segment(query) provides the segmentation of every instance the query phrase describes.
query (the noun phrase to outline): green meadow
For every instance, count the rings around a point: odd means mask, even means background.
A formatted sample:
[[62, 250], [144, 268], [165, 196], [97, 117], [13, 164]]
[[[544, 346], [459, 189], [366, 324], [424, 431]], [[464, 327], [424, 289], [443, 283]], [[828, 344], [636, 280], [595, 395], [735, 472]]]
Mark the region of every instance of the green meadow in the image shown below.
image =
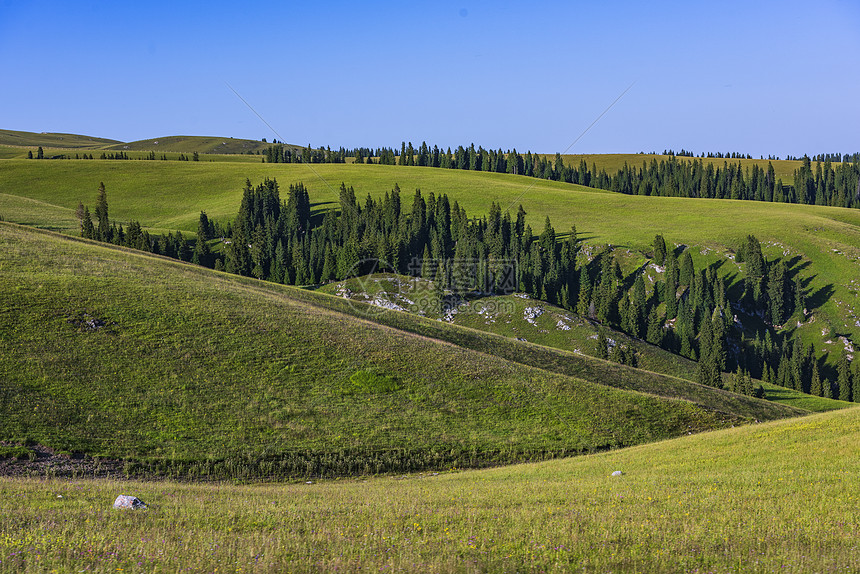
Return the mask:
[[[612, 330], [606, 336], [634, 349], [638, 368], [598, 359], [597, 324], [555, 306], [518, 296], [471, 299], [446, 321], [429, 316], [421, 298], [432, 288], [395, 275], [358, 278], [306, 290], [232, 275], [78, 238], [77, 203], [94, 206], [99, 182], [105, 182], [111, 217], [122, 224], [135, 219], [151, 232], [194, 235], [201, 210], [223, 224], [236, 216], [245, 182], [275, 177], [283, 187], [304, 181], [315, 212], [336, 208], [341, 182], [354, 187], [360, 202], [399, 187], [407, 211], [414, 192], [446, 194], [474, 216], [484, 216], [493, 201], [514, 212], [521, 203], [536, 234], [549, 216], [559, 236], [575, 224], [585, 259], [607, 244], [614, 246], [625, 276], [647, 264], [655, 233], [677, 248], [688, 246], [698, 269], [711, 264], [737, 289], [744, 271], [731, 257], [748, 233], [757, 235], [768, 258], [788, 261], [808, 292], [808, 315], [781, 328], [835, 358], [844, 338], [860, 341], [860, 211], [803, 205], [618, 195], [581, 186], [504, 174], [400, 166], [260, 163], [261, 141], [179, 136], [127, 143], [71, 135], [0, 131], [0, 465], [8, 475], [0, 478], [0, 572], [370, 572], [828, 572], [860, 570], [857, 475], [860, 470], [860, 409], [764, 383], [768, 401], [696, 384], [698, 364]], [[34, 144], [50, 155], [125, 151], [133, 160], [24, 160]], [[616, 154], [584, 158], [608, 170], [662, 156]], [[139, 495], [148, 509], [118, 512], [110, 506], [118, 494]], [[172, 160], [198, 150], [201, 161], [140, 161], [151, 150]], [[773, 162], [785, 182], [798, 162]], [[406, 313], [369, 304], [374, 297], [404, 306]], [[37, 465], [46, 448], [55, 456]], [[108, 468], [111, 478], [91, 479]]]
[[[588, 456], [487, 470], [272, 485], [213, 485], [166, 482], [0, 479], [0, 571], [29, 573], [53, 571], [124, 572], [422, 571], [429, 572], [635, 572], [790, 573], [858, 571], [860, 564], [856, 477], [860, 469], [860, 410], [853, 408], [814, 416], [724, 430]], [[116, 511], [109, 506], [119, 493], [136, 495], [149, 505], [146, 511]]]
[[0, 129], [0, 146], [12, 146], [29, 147], [34, 149], [40, 146], [45, 147], [72, 149], [102, 149], [103, 147], [121, 143], [117, 140], [75, 134], [57, 133], [39, 133]]
[[[437, 328], [433, 330], [435, 336], [465, 346], [559, 372], [575, 375], [611, 386], [634, 389], [660, 395], [674, 395], [717, 410], [740, 412], [737, 403], [729, 407], [721, 401], [732, 394], [694, 384], [698, 376], [698, 363], [575, 314], [565, 309], [520, 295], [469, 299], [460, 303], [447, 320], [452, 324], [469, 329]], [[360, 301], [388, 302], [414, 313], [427, 315], [427, 305], [421, 305], [432, 299], [432, 282], [387, 273], [327, 284], [318, 291]], [[768, 400], [808, 411], [817, 412], [849, 407], [852, 403], [814, 396], [762, 382], [768, 393]], [[637, 369], [630, 369], [598, 359], [597, 338], [601, 328], [613, 343], [628, 347], [635, 353]], [[505, 338], [468, 337], [472, 330], [495, 334]], [[511, 343], [509, 339], [521, 339], [531, 344], [527, 346]], [[528, 356], [522, 356], [513, 350], [529, 348]], [[768, 416], [761, 412], [746, 411], [749, 416]], [[726, 387], [732, 375], [723, 374]], [[491, 345], [481, 345], [484, 340], [494, 341]], [[540, 309], [540, 314], [534, 318], [534, 309]], [[413, 322], [416, 327], [425, 323]]]
[[[210, 162], [5, 160], [0, 163], [0, 218], [74, 234], [77, 223], [72, 212], [79, 202], [93, 205], [99, 181], [106, 184], [112, 217], [120, 221], [139, 219], [144, 226], [159, 232], [178, 229], [193, 234], [201, 210], [222, 222], [235, 217], [246, 178], [255, 184], [270, 176], [284, 185], [302, 180], [309, 188], [314, 210], [335, 208], [341, 182], [354, 187], [360, 199], [369, 194], [377, 198], [398, 184], [406, 205], [417, 187], [424, 193], [447, 193], [472, 215], [485, 214], [493, 201], [514, 212], [521, 203], [528, 213], [527, 220], [538, 233], [548, 215], [559, 234], [576, 225], [580, 238], [589, 243], [605, 243], [647, 253], [654, 235], [661, 232], [670, 243], [694, 246], [693, 253], [697, 266], [713, 264], [729, 255], [750, 232], [759, 238], [769, 259], [782, 258], [794, 265], [804, 280], [812, 315], [801, 326], [785, 325], [821, 352], [839, 350], [838, 335], [860, 341], [860, 211], [832, 207], [724, 200], [628, 196], [569, 184], [504, 174], [399, 166], [339, 164], [279, 164]], [[741, 269], [733, 263], [719, 269], [731, 282], [738, 280]]]
[[69, 454], [77, 453], [124, 461], [128, 474], [185, 476], [202, 479], [356, 475], [510, 463], [620, 447], [760, 420], [788, 417], [809, 412], [607, 363], [531, 347], [514, 340], [396, 312], [378, 314], [378, 309], [322, 294], [229, 275], [165, 259], [2, 223], [0, 236], [0, 440], [23, 445], [38, 443]]

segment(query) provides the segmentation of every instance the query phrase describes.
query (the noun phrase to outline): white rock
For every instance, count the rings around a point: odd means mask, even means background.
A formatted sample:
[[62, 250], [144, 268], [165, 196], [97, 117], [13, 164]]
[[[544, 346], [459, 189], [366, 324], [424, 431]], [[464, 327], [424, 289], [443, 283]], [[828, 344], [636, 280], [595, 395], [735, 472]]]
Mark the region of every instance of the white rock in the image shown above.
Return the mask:
[[119, 509], [146, 509], [146, 504], [136, 497], [128, 495], [119, 495], [113, 503], [113, 507]]
[[611, 476], [621, 476], [623, 475], [622, 471], [618, 470], [617, 470], [613, 472], [612, 472]]

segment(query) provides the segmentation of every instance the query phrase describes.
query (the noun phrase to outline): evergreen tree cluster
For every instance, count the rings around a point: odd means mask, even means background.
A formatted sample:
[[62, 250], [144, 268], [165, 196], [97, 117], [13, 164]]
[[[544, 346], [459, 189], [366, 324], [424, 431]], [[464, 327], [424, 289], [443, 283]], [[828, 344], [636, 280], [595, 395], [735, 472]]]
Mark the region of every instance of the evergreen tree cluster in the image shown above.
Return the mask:
[[130, 160], [129, 156], [124, 152], [121, 151], [116, 153], [107, 153], [103, 152], [100, 157], [103, 161], [105, 159], [114, 160]]
[[770, 161], [766, 169], [757, 165], [743, 167], [741, 163], [724, 162], [722, 169], [700, 159], [691, 161], [680, 160], [671, 157], [667, 160], [644, 162], [639, 169], [626, 165], [610, 176], [603, 169], [593, 178], [589, 175], [591, 186], [632, 195], [645, 195], [747, 200], [827, 205], [843, 207], [860, 207], [860, 163], [841, 163], [834, 169], [831, 162], [817, 163], [814, 174], [808, 157], [795, 173], [793, 185], [787, 185], [775, 177], [773, 165]]
[[[339, 212], [312, 215], [307, 191], [301, 183], [290, 186], [287, 201], [281, 200], [278, 182], [268, 179], [255, 188], [247, 181], [238, 215], [232, 227], [224, 265], [227, 271], [288, 284], [315, 284], [381, 269], [438, 281], [441, 288], [460, 293], [474, 292], [495, 293], [521, 288], [552, 301], [569, 301], [574, 274], [576, 248], [575, 231], [564, 241], [558, 241], [548, 219], [543, 233], [536, 239], [525, 223], [525, 211], [520, 209], [515, 219], [494, 203], [488, 216], [471, 220], [456, 201], [452, 206], [447, 195], [425, 195], [416, 189], [409, 206], [404, 205], [397, 185], [379, 201], [369, 195], [360, 203], [352, 187], [340, 185]], [[519, 261], [519, 266], [512, 266], [511, 261]]]
[[226, 233], [219, 225], [210, 221], [204, 212], [201, 212], [197, 241], [191, 242], [179, 230], [174, 233], [154, 235], [143, 229], [138, 221], [131, 220], [126, 228], [109, 221], [108, 205], [104, 183], [100, 183], [94, 215], [88, 207], [80, 203], [75, 211], [79, 221], [81, 237], [140, 250], [206, 266], [213, 267], [216, 261], [212, 254], [207, 240]]
[[[698, 270], [688, 249], [670, 249], [661, 235], [655, 236], [650, 260], [663, 274], [649, 289], [642, 267], [625, 278], [615, 251], [607, 246], [590, 260], [580, 255], [576, 227], [559, 237], [547, 216], [538, 236], [525, 221], [526, 214], [521, 205], [514, 217], [494, 202], [486, 216], [473, 218], [447, 196], [414, 192], [410, 206], [404, 205], [397, 185], [380, 200], [369, 195], [360, 203], [353, 188], [340, 184], [339, 211], [313, 212], [308, 191], [301, 182], [290, 186], [283, 201], [277, 180], [267, 179], [255, 187], [247, 179], [236, 219], [223, 228], [201, 212], [196, 241], [191, 242], [180, 233], [152, 236], [133, 220], [126, 229], [110, 222], [104, 184], [100, 185], [94, 215], [82, 204], [78, 208], [82, 236], [155, 253], [238, 274], [281, 283], [301, 285], [322, 283], [378, 271], [389, 271], [433, 280], [441, 314], [445, 289], [457, 296], [523, 292], [699, 362], [698, 382], [723, 388], [723, 372], [737, 370], [738, 374], [728, 380], [729, 389], [760, 397], [764, 390], [751, 384], [752, 377], [811, 394], [851, 401], [860, 399], [854, 388], [860, 377], [844, 353], [840, 358], [834, 381], [824, 375], [814, 349], [773, 329], [797, 313], [805, 313], [804, 292], [799, 277], [793, 278], [782, 260], [767, 261], [756, 238], [750, 235], [735, 253], [744, 270], [743, 290], [737, 300], [730, 300], [729, 291], [715, 264]], [[636, 352], [623, 344], [610, 345], [602, 329], [597, 340], [601, 357], [636, 366]], [[735, 311], [764, 319], [764, 338], [757, 333], [751, 342], [737, 325]], [[213, 255], [208, 242], [220, 236], [225, 246], [223, 254]]]
[[[431, 150], [425, 141], [416, 149], [411, 143], [402, 142], [399, 155], [386, 156], [384, 163], [411, 166], [421, 166], [516, 174], [589, 186], [632, 195], [729, 199], [812, 204], [860, 208], [860, 154], [848, 155], [835, 154], [821, 155], [813, 170], [810, 158], [804, 156], [801, 168], [795, 171], [794, 180], [787, 184], [777, 178], [771, 161], [766, 168], [756, 165], [745, 167], [739, 162], [724, 162], [721, 168], [701, 158], [689, 160], [675, 158], [693, 156], [685, 150], [677, 154], [668, 149], [663, 152], [670, 158], [659, 161], [655, 158], [638, 168], [626, 164], [613, 175], [581, 160], [578, 167], [567, 166], [559, 153], [553, 160], [531, 152], [521, 155], [515, 150], [487, 150], [473, 145], [442, 151], [435, 145]], [[749, 155], [734, 153], [708, 153], [708, 158], [751, 159]], [[836, 156], [853, 161], [840, 163], [834, 169], [831, 159]]]
[[267, 147], [262, 156], [263, 163], [345, 163], [345, 158], [349, 156], [348, 152], [343, 147], [333, 152], [329, 147], [314, 149], [309, 145], [299, 151], [291, 147], [280, 143]]

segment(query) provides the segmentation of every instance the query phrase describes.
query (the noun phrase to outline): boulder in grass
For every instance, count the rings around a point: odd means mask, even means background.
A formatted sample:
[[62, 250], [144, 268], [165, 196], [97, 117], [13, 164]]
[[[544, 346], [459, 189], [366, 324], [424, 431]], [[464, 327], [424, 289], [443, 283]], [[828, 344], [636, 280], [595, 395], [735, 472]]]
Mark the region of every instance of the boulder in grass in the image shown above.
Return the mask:
[[113, 504], [113, 507], [119, 509], [146, 509], [146, 504], [136, 497], [127, 495], [119, 495]]
[[618, 470], [611, 472], [611, 476], [615, 477], [617, 476], [621, 476], [623, 475], [622, 471]]

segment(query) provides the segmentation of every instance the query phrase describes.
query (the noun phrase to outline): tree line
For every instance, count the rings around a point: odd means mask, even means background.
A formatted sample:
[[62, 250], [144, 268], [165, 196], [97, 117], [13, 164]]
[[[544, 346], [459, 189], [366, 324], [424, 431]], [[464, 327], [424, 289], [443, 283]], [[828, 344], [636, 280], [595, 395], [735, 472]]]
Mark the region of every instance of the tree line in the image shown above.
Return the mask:
[[[824, 372], [813, 347], [778, 332], [780, 326], [793, 317], [805, 318], [806, 294], [800, 277], [781, 260], [768, 261], [754, 235], [735, 250], [735, 261], [743, 266], [743, 282], [731, 289], [713, 265], [697, 269], [689, 249], [671, 247], [660, 234], [655, 237], [648, 264], [625, 276], [618, 253], [607, 245], [591, 256], [582, 252], [575, 226], [563, 234], [557, 233], [548, 216], [539, 235], [526, 222], [526, 213], [521, 205], [514, 215], [493, 202], [487, 215], [471, 218], [456, 200], [416, 190], [408, 203], [397, 185], [380, 199], [368, 195], [360, 202], [353, 188], [340, 184], [339, 210], [314, 211], [307, 188], [301, 183], [290, 185], [283, 200], [277, 180], [267, 179], [255, 186], [247, 179], [236, 218], [223, 226], [200, 214], [197, 239], [191, 242], [180, 233], [152, 236], [133, 220], [126, 229], [109, 222], [105, 186], [100, 185], [94, 221], [88, 207], [78, 206], [83, 237], [140, 249], [240, 275], [291, 285], [319, 284], [378, 271], [387, 271], [432, 280], [435, 311], [441, 315], [451, 302], [463, 297], [523, 292], [693, 360], [699, 363], [698, 382], [723, 388], [723, 372], [738, 372], [729, 382], [738, 390], [760, 396], [764, 391], [745, 382], [752, 377], [816, 395], [860, 401], [860, 389], [854, 395], [854, 379], [860, 380], [843, 352], [834, 377]], [[635, 353], [620, 345], [609, 347], [604, 337], [598, 341], [599, 355], [635, 366]], [[763, 324], [751, 338], [738, 316]], [[209, 241], [220, 236], [224, 249], [213, 254]], [[654, 266], [657, 279], [646, 285], [647, 265]]]
[[[583, 185], [633, 195], [749, 200], [860, 208], [860, 154], [819, 154], [813, 168], [811, 158], [804, 156], [790, 183], [777, 178], [771, 160], [766, 168], [756, 164], [744, 167], [741, 162], [724, 161], [721, 167], [683, 150], [679, 153], [664, 150], [667, 159], [644, 161], [640, 168], [626, 164], [611, 174], [595, 165], [589, 167], [583, 158], [577, 167], [567, 165], [559, 153], [552, 159], [531, 152], [521, 155], [515, 150], [488, 150], [472, 145], [443, 150], [437, 146], [429, 147], [424, 141], [417, 149], [410, 143], [402, 142], [399, 152], [392, 148], [381, 148], [371, 153], [370, 147], [334, 152], [327, 149], [311, 150], [310, 146], [304, 148], [301, 155], [284, 146], [271, 146], [263, 160], [272, 162], [341, 163], [352, 154], [357, 163], [375, 163], [391, 165], [419, 166], [515, 174]], [[708, 153], [708, 158], [749, 159], [748, 155], [733, 153]], [[846, 159], [843, 163], [835, 162], [835, 158]]]

